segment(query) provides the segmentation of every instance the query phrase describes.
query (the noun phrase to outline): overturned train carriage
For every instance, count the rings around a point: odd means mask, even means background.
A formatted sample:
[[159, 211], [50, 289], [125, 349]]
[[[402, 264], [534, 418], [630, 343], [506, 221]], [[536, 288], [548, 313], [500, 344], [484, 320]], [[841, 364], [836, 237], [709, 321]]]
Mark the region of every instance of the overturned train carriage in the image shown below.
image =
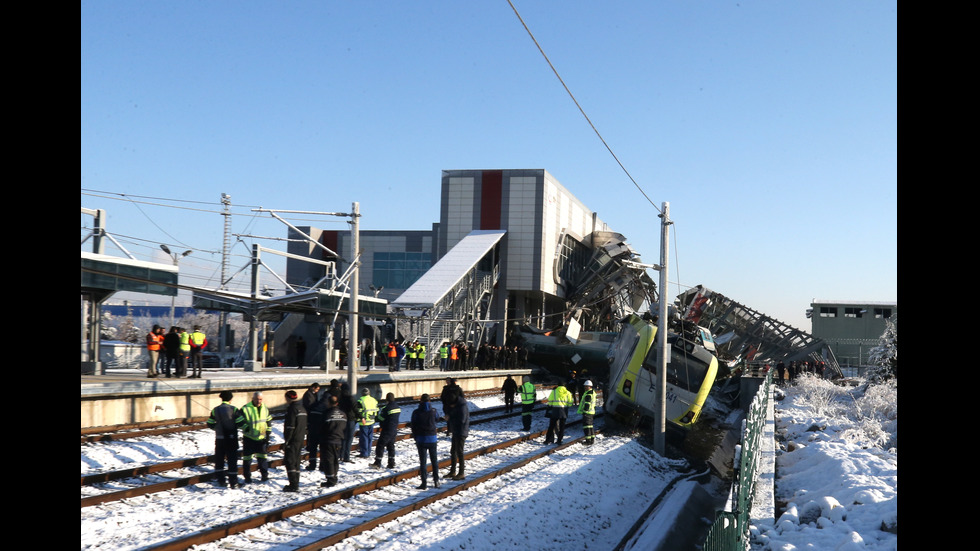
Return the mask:
[[[629, 426], [649, 426], [659, 415], [659, 360], [656, 345], [656, 325], [632, 314], [624, 322], [619, 337], [609, 350], [609, 386], [605, 403], [605, 412], [619, 423]], [[671, 352], [667, 367], [665, 396], [667, 427], [674, 429], [687, 429], [697, 422], [717, 374], [718, 362], [715, 356], [703, 346], [680, 334], [670, 333], [667, 339]]]

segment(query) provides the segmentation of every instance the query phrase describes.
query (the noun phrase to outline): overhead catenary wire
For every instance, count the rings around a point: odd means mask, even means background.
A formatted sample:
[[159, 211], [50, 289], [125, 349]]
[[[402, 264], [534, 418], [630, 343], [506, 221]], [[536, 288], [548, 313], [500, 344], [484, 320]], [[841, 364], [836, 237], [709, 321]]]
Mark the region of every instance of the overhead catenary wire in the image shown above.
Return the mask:
[[637, 189], [658, 212], [662, 214], [661, 210], [657, 206], [635, 180], [603, 137], [573, 94], [556, 69], [511, 0], [508, 0], [508, 3], [545, 60], [574, 103], [604, 146]]

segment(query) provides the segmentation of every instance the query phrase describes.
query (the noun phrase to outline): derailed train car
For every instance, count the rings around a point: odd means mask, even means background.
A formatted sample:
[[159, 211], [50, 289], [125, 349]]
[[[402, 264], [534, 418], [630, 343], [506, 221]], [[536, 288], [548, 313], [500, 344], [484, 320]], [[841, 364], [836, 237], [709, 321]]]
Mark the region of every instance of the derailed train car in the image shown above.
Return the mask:
[[[656, 345], [657, 326], [633, 313], [624, 320], [619, 336], [609, 350], [609, 384], [604, 411], [619, 423], [629, 426], [650, 425], [659, 414], [658, 399], [660, 378], [658, 374], [659, 360]], [[718, 371], [718, 360], [711, 351], [713, 344], [710, 332], [701, 327], [691, 326], [677, 333], [669, 333], [667, 339], [671, 352], [666, 375], [666, 416], [668, 428], [685, 430], [697, 422], [713, 385]]]

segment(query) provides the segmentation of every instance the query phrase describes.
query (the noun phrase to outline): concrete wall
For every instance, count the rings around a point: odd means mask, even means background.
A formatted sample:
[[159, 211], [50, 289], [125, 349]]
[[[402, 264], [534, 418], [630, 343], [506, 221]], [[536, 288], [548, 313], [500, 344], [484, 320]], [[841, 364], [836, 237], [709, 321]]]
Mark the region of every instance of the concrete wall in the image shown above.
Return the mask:
[[[99, 386], [82, 393], [80, 418], [81, 428], [97, 427], [146, 422], [172, 420], [209, 416], [211, 410], [221, 402], [218, 394], [223, 390], [229, 390], [234, 394], [232, 405], [241, 406], [250, 400], [253, 391], [262, 391], [265, 405], [274, 411], [284, 409], [286, 402], [284, 393], [291, 388], [301, 395], [315, 378], [311, 376], [310, 380], [264, 378], [260, 381], [247, 378], [223, 380], [180, 380], [181, 384], [201, 386], [197, 388], [190, 387], [178, 390], [162, 390], [150, 381], [121, 382]], [[367, 387], [373, 397], [381, 399], [390, 391], [400, 400], [427, 393], [436, 398], [441, 394], [447, 373], [412, 374], [380, 373], [358, 377], [358, 390]], [[500, 389], [509, 372], [519, 382], [522, 375], [529, 374], [530, 370], [502, 371], [455, 373], [451, 374], [464, 391]], [[316, 381], [325, 386], [329, 379], [321, 375]]]

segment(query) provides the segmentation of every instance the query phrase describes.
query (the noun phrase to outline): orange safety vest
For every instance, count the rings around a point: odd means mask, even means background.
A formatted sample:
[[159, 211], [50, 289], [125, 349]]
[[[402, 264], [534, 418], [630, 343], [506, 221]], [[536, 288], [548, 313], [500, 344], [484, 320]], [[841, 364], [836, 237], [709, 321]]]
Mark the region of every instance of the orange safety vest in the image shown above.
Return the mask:
[[458, 359], [457, 356], [457, 348], [458, 347], [454, 346], [451, 349], [451, 359], [454, 360]]
[[388, 357], [394, 358], [397, 357], [397, 353], [396, 348], [393, 344], [389, 344], [388, 347], [389, 349], [388, 353]]
[[157, 351], [161, 349], [162, 344], [163, 340], [163, 336], [153, 333], [147, 334], [147, 349], [151, 351]]

